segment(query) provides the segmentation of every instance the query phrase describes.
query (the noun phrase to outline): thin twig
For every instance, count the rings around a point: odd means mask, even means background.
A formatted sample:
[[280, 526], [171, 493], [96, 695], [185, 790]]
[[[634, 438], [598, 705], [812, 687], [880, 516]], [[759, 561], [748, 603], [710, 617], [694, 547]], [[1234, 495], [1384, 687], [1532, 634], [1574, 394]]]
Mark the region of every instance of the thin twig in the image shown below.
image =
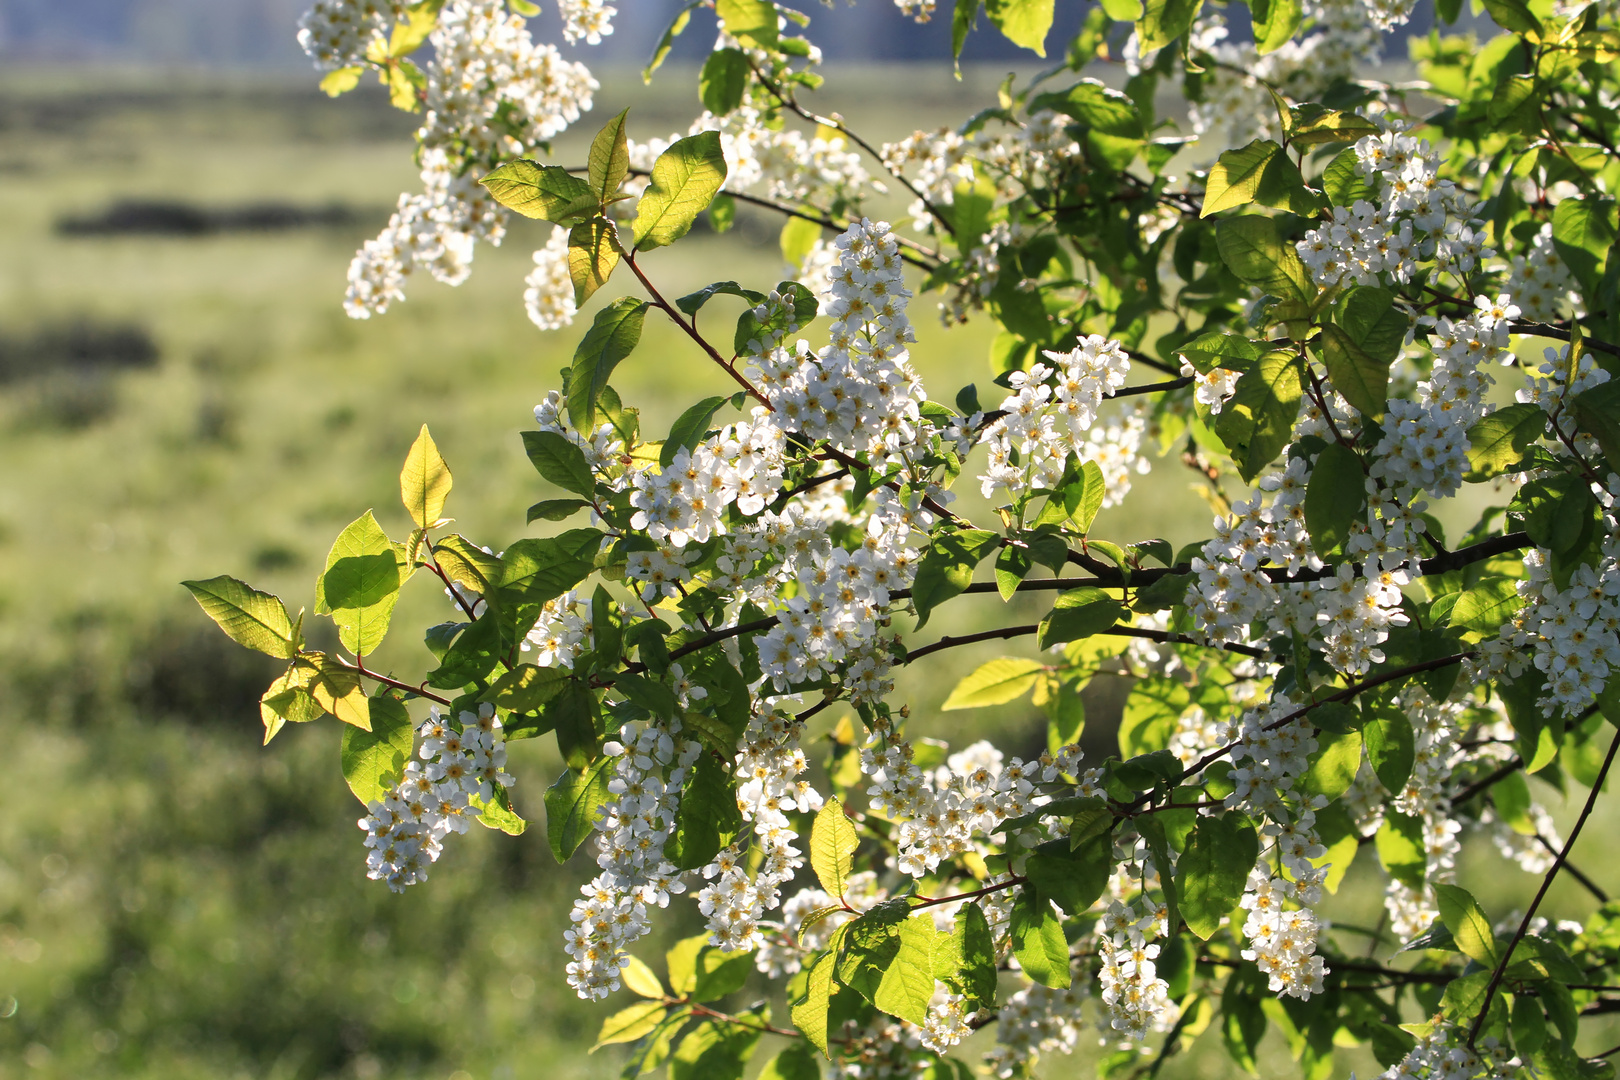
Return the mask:
[[1538, 908], [1567, 859], [1594, 807], [1616, 755], [1620, 750], [1620, 731], [1618, 731], [1594, 780], [1583, 808], [1568, 837], [1542, 882], [1535, 897], [1527, 909], [1514, 935], [1502, 952], [1483, 996], [1483, 1003], [1470, 1028], [1467, 1043], [1472, 1047], [1489, 1011], [1489, 1006], [1499, 986], [1516, 947], [1526, 934]]

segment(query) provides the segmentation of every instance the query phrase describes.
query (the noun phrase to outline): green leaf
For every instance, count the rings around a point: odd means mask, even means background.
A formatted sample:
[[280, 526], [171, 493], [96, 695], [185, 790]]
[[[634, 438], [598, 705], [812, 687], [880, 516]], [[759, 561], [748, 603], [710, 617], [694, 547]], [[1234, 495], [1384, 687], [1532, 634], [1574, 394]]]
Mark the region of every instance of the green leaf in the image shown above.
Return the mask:
[[[690, 992], [692, 999], [701, 1002], [718, 1000], [742, 988], [753, 969], [752, 957], [747, 953], [726, 953], [716, 947], [704, 944], [697, 953], [694, 966], [694, 979]], [[700, 940], [706, 941], [706, 935], [700, 935]]]
[[1499, 819], [1521, 835], [1534, 836], [1539, 831], [1530, 813], [1532, 802], [1531, 794], [1524, 774], [1516, 771], [1508, 774], [1491, 786], [1490, 793]]
[[745, 1065], [751, 1056], [762, 1034], [764, 1019], [756, 1016], [753, 1021], [736, 1022], [712, 1020], [704, 1021], [683, 1038], [670, 1059], [669, 1080], [741, 1080]]
[[511, 803], [510, 796], [505, 787], [495, 786], [490, 800], [486, 801], [476, 794], [469, 795], [469, 805], [478, 812], [478, 822], [485, 827], [512, 836], [522, 835], [526, 831], [527, 821], [516, 812]]
[[1273, 461], [1290, 439], [1303, 391], [1303, 370], [1298, 356], [1279, 350], [1267, 354], [1238, 379], [1233, 397], [1216, 419], [1215, 431], [1229, 449], [1245, 482], [1251, 482]]
[[1484, 480], [1509, 472], [1515, 472], [1528, 465], [1526, 454], [1547, 430], [1547, 413], [1538, 404], [1526, 402], [1501, 407], [1478, 421], [1468, 430], [1467, 437], [1470, 447], [1468, 453], [1470, 470], [1465, 479], [1472, 481]]
[[289, 659], [298, 653], [298, 642], [292, 621], [281, 601], [273, 595], [255, 590], [243, 582], [228, 576], [219, 576], [212, 579], [182, 582], [206, 613], [233, 640], [240, 644], [275, 657]]
[[[948, 948], [936, 947], [936, 976], [954, 985], [973, 1003], [985, 1008], [994, 1007], [997, 994], [997, 972], [998, 960], [995, 939], [982, 908], [976, 903], [968, 903], [957, 911]], [[940, 958], [948, 957], [952, 971], [942, 972]]]
[[1113, 836], [1111, 830], [1093, 834], [1072, 849], [1068, 837], [1040, 844], [1029, 854], [1024, 874], [1042, 897], [1052, 900], [1068, 915], [1075, 916], [1086, 912], [1106, 891], [1113, 867]]
[[1366, 480], [1359, 456], [1343, 443], [1331, 442], [1319, 453], [1311, 472], [1304, 505], [1305, 523], [1314, 548], [1319, 556], [1325, 557], [1331, 552], [1342, 547], [1349, 537], [1353, 524], [1364, 517], [1367, 503]]
[[[727, 171], [718, 131], [707, 131], [675, 141], [654, 163], [650, 183], [638, 203], [633, 232], [636, 250], [641, 251], [670, 244], [684, 236], [724, 183]], [[761, 5], [770, 9], [774, 27], [774, 7], [768, 3]], [[744, 0], [729, 0], [736, 4]]]
[[1188, 361], [1198, 372], [1206, 374], [1218, 367], [1241, 373], [1247, 370], [1264, 355], [1264, 347], [1244, 336], [1230, 333], [1209, 332], [1175, 349], [1176, 355]]
[[1222, 153], [1207, 179], [1205, 197], [1199, 217], [1207, 217], [1217, 212], [1252, 203], [1286, 210], [1303, 215], [1313, 214], [1319, 207], [1316, 197], [1307, 189], [1297, 166], [1278, 143], [1270, 140], [1256, 140], [1247, 146]]
[[1493, 974], [1491, 970], [1479, 970], [1457, 977], [1446, 984], [1441, 1003], [1441, 1013], [1444, 1018], [1458, 1025], [1469, 1024], [1488, 1007], [1486, 991]]
[[983, 5], [984, 0], [955, 0], [952, 21], [952, 53], [957, 80], [961, 78], [959, 63], [964, 44]]
[[737, 804], [735, 780], [711, 753], [700, 754], [692, 767], [682, 792], [674, 829], [666, 848], [666, 856], [678, 869], [691, 870], [704, 866], [741, 831], [742, 821]]
[[689, 408], [677, 418], [661, 448], [660, 463], [665, 468], [669, 467], [680, 450], [690, 451], [703, 441], [707, 434], [714, 416], [729, 399], [724, 397], [710, 397]]
[[1046, 57], [1045, 40], [1054, 19], [1054, 0], [985, 0], [986, 15], [1008, 40], [1021, 47], [1034, 51], [1038, 56]]
[[1496, 22], [1505, 29], [1520, 34], [1538, 35], [1540, 31], [1540, 22], [1522, 0], [1484, 0], [1484, 7]]
[[791, 1016], [794, 1024], [808, 1042], [824, 1054], [828, 1054], [828, 1012], [833, 985], [837, 938], [834, 939], [835, 950], [819, 953], [808, 968], [804, 996], [791, 1006]]
[[756, 1080], [821, 1080], [821, 1071], [815, 1060], [812, 1045], [806, 1040], [794, 1040], [761, 1070]]
[[530, 664], [521, 664], [502, 675], [478, 700], [494, 704], [501, 709], [516, 713], [528, 713], [536, 711], [558, 694], [570, 680], [567, 672], [554, 668], [543, 668]]
[[1254, 39], [1258, 53], [1263, 56], [1275, 51], [1291, 40], [1299, 28], [1303, 13], [1303, 6], [1299, 0], [1250, 0], [1251, 17]]
[[1522, 602], [1517, 592], [1515, 579], [1499, 576], [1487, 576], [1462, 592], [1452, 609], [1449, 626], [1466, 630], [1480, 638], [1495, 637], [1499, 627], [1517, 611]]
[[356, 88], [365, 70], [364, 66], [351, 66], [329, 72], [320, 81], [319, 88], [330, 97], [338, 97]]
[[1615, 198], [1609, 195], [1585, 194], [1559, 201], [1553, 212], [1553, 243], [1559, 256], [1581, 285], [1583, 294], [1590, 304], [1598, 299], [1598, 286], [1606, 262], [1620, 240], [1617, 236], [1617, 206]]
[[296, 661], [261, 695], [260, 706], [261, 718], [267, 732], [263, 743], [267, 744], [286, 722], [303, 723], [315, 721], [328, 714], [315, 701], [310, 691], [316, 672], [314, 666]]
[[1391, 795], [1401, 794], [1411, 774], [1415, 759], [1415, 736], [1409, 719], [1401, 709], [1380, 707], [1374, 710], [1372, 716], [1362, 729], [1364, 744], [1369, 762], [1380, 782]]
[[503, 555], [497, 596], [504, 602], [514, 605], [540, 605], [573, 588], [593, 571], [595, 550], [600, 544], [601, 534], [592, 529], [579, 529], [551, 538], [526, 538], [511, 544]]
[[626, 131], [628, 107], [608, 122], [594, 138], [588, 157], [588, 172], [590, 185], [603, 205], [609, 203], [617, 194], [630, 165]]
[[959, 530], [937, 533], [920, 561], [912, 589], [912, 598], [918, 615], [917, 628], [924, 626], [935, 607], [960, 594], [970, 585], [976, 566], [1001, 543], [999, 534], [984, 530]]
[[1033, 559], [1029, 548], [1014, 544], [1008, 544], [999, 550], [994, 565], [994, 570], [998, 593], [1004, 601], [1009, 601], [1017, 591], [1019, 586], [1033, 567]]
[[844, 896], [858, 845], [858, 837], [838, 798], [833, 796], [825, 802], [813, 823], [810, 840], [810, 861], [820, 883], [829, 896], [840, 899]]
[[419, 528], [428, 529], [440, 520], [446, 498], [452, 486], [452, 476], [429, 432], [428, 427], [424, 424], [408, 453], [400, 475], [401, 495], [403, 504]]
[[601, 200], [588, 182], [572, 175], [559, 166], [541, 165], [531, 160], [521, 159], [497, 167], [480, 181], [498, 202], [524, 216], [564, 225], [578, 224], [598, 215], [601, 209]]
[[1288, 140], [1293, 145], [1313, 145], [1334, 142], [1354, 142], [1368, 135], [1377, 135], [1380, 129], [1370, 121], [1353, 113], [1331, 110], [1315, 104], [1291, 107]]
[[594, 498], [594, 479], [584, 454], [580, 448], [558, 432], [550, 431], [523, 431], [522, 436], [527, 455], [541, 476], [556, 486], [588, 499]]
[[1353, 782], [1362, 758], [1362, 734], [1357, 729], [1343, 732], [1319, 732], [1317, 736], [1318, 749], [1310, 755], [1308, 772], [1301, 778], [1300, 788], [1307, 793], [1323, 795], [1331, 802], [1347, 791]]
[[1489, 921], [1478, 903], [1470, 893], [1458, 886], [1447, 884], [1436, 884], [1434, 888], [1442, 922], [1451, 933], [1460, 951], [1486, 968], [1494, 968], [1501, 958]]
[[700, 98], [708, 111], [718, 117], [727, 115], [741, 104], [750, 71], [749, 60], [738, 48], [724, 48], [711, 53], [701, 69], [699, 81]]
[[313, 665], [314, 672], [308, 683], [308, 692], [318, 706], [344, 723], [366, 731], [370, 730], [370, 700], [366, 697], [358, 672], [324, 653], [299, 653], [298, 663]]
[[1274, 221], [1266, 216], [1246, 215], [1222, 220], [1216, 227], [1217, 248], [1224, 264], [1243, 282], [1258, 286], [1268, 293], [1286, 299], [1311, 300], [1317, 292], [1293, 245], [1280, 239]]
[[1054, 645], [1096, 635], [1112, 628], [1125, 616], [1126, 610], [1122, 603], [1108, 595], [1104, 590], [1093, 587], [1083, 587], [1062, 593], [1054, 603], [1054, 607], [1041, 623], [1037, 640], [1038, 648], [1044, 650]]
[[1175, 874], [1181, 915], [1189, 929], [1201, 939], [1208, 940], [1219, 927], [1221, 919], [1232, 911], [1242, 897], [1248, 876], [1259, 856], [1259, 838], [1253, 823], [1241, 812], [1229, 811], [1218, 816], [1200, 816], [1177, 865]]
[[544, 719], [555, 729], [559, 751], [570, 768], [581, 770], [600, 759], [602, 749], [598, 729], [600, 705], [595, 692], [578, 679], [570, 678], [545, 707]]
[[574, 429], [583, 433], [594, 432], [596, 426], [597, 400], [607, 385], [614, 368], [634, 350], [640, 339], [648, 303], [631, 297], [620, 297], [598, 311], [592, 325], [575, 351], [568, 389], [567, 407]]
[[776, 7], [767, 0], [716, 0], [715, 8], [725, 31], [733, 37], [750, 42], [764, 49], [771, 49], [778, 40], [778, 19]]
[[664, 1017], [666, 1006], [662, 1001], [643, 1000], [631, 1005], [604, 1020], [595, 1043], [590, 1049], [592, 1053], [606, 1045], [635, 1041], [652, 1031]]
[[731, 195], [722, 191], [714, 197], [710, 204], [708, 211], [712, 227], [716, 233], [725, 233], [734, 225], [736, 216], [736, 199]]
[[544, 800], [547, 818], [547, 837], [554, 856], [559, 863], [566, 862], [594, 830], [597, 814], [609, 800], [608, 783], [613, 773], [614, 759], [605, 757], [584, 769], [566, 771], [547, 790]]
[[361, 656], [374, 652], [386, 635], [401, 584], [398, 560], [394, 546], [377, 523], [372, 513], [368, 511], [341, 532], [329, 553], [325, 571], [317, 583], [316, 606], [317, 613], [330, 614], [339, 629], [340, 642], [351, 652]]
[[571, 227], [569, 235], [568, 262], [571, 281], [573, 285], [576, 307], [582, 305], [599, 289], [606, 284], [620, 259], [620, 248], [617, 236], [617, 228], [611, 221], [598, 217]]
[[1597, 440], [1604, 455], [1611, 464], [1620, 463], [1620, 380], [1612, 380], [1576, 394], [1570, 404], [1580, 430], [1589, 433]]
[[675, 39], [682, 34], [690, 22], [691, 11], [700, 5], [704, 0], [689, 0], [675, 15], [666, 29], [648, 62], [641, 72], [644, 84], [650, 84], [654, 72], [661, 66], [673, 47]]
[[1514, 1051], [1523, 1059], [1536, 1053], [1546, 1042], [1547, 1024], [1542, 1008], [1534, 995], [1516, 994], [1512, 1008], [1510, 1026]]
[[1164, 47], [1179, 38], [1190, 29], [1202, 5], [1202, 0], [1146, 0], [1142, 17], [1136, 26], [1140, 50], [1143, 54]]
[[580, 499], [557, 499], [555, 500], [543, 500], [530, 506], [526, 515], [526, 522], [531, 523], [537, 520], [558, 521], [565, 520], [592, 504]]
[[1420, 888], [1424, 880], [1426, 865], [1426, 854], [1422, 819], [1391, 810], [1387, 814], [1375, 837], [1375, 846], [1381, 862], [1392, 877], [1413, 888]]
[[341, 741], [341, 762], [343, 775], [351, 790], [363, 805], [383, 799], [398, 782], [412, 754], [414, 725], [403, 704], [391, 697], [372, 697], [369, 708], [370, 732], [344, 724]]
[[899, 921], [896, 932], [898, 947], [885, 969], [872, 1002], [881, 1011], [921, 1026], [926, 1022], [929, 1002], [934, 993], [935, 983], [933, 972], [935, 940], [938, 935], [931, 914], [926, 913]]
[[1033, 981], [1054, 989], [1067, 989], [1072, 982], [1068, 945], [1060, 923], [1049, 900], [1027, 885], [1019, 889], [1011, 911], [1010, 932], [1013, 952], [1024, 971]]
[[817, 222], [801, 217], [789, 216], [784, 222], [779, 235], [779, 246], [784, 260], [797, 271], [802, 271], [805, 260], [822, 234], [824, 228]]
[[942, 712], [1007, 703], [1027, 693], [1035, 684], [1041, 673], [1045, 671], [1045, 665], [1033, 660], [1009, 657], [1000, 657], [987, 662], [959, 682], [941, 707]]
[[1323, 172], [1321, 186], [1333, 206], [1344, 208], [1352, 207], [1355, 201], [1372, 198], [1372, 193], [1361, 171], [1356, 150], [1352, 146], [1338, 154]]
[[1128, 139], [1140, 139], [1146, 136], [1140, 110], [1131, 97], [1092, 78], [1085, 78], [1062, 93], [1043, 94], [1031, 104], [1031, 110], [1049, 108], [1073, 118], [1096, 133]]

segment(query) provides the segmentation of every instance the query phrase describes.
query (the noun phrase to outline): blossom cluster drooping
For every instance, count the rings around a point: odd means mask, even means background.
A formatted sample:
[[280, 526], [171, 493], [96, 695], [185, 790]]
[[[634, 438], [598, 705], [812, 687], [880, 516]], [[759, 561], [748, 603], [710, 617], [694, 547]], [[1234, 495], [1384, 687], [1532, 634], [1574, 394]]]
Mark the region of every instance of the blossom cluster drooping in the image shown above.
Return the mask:
[[734, 774], [739, 779], [737, 801], [744, 821], [751, 825], [752, 841], [762, 858], [751, 880], [742, 844], [732, 844], [701, 870], [704, 878], [712, 882], [696, 894], [701, 913], [706, 916], [710, 943], [728, 952], [750, 951], [766, 942], [761, 920], [780, 904], [780, 887], [788, 882], [803, 861], [794, 843], [799, 836], [790, 826], [788, 813], [813, 813], [821, 808], [822, 799], [808, 781], [796, 778], [809, 767], [799, 743], [803, 723], [786, 714], [774, 711], [753, 720], [735, 761]]
[[1401, 1061], [1380, 1075], [1378, 1080], [1506, 1080], [1518, 1074], [1523, 1063], [1496, 1036], [1485, 1036], [1474, 1046], [1468, 1045], [1465, 1029], [1448, 1024], [1437, 1024]]
[[1119, 343], [1094, 334], [1084, 338], [1069, 352], [1042, 351], [1053, 366], [1037, 362], [1027, 371], [1013, 371], [1008, 378], [1012, 392], [1000, 405], [997, 418], [986, 428], [983, 439], [989, 448], [987, 471], [980, 476], [982, 492], [987, 498], [1000, 485], [1014, 498], [1031, 489], [1059, 487], [1070, 457], [1083, 451], [1103, 400], [1123, 386], [1131, 364]]
[[861, 751], [861, 771], [873, 781], [867, 790], [873, 811], [899, 823], [894, 835], [899, 848], [897, 868], [915, 879], [924, 877], [955, 856], [974, 850], [974, 837], [987, 837], [1004, 821], [1036, 809], [1051, 798], [1035, 790], [1036, 783], [1050, 783], [1077, 772], [1081, 754], [1078, 744], [1068, 745], [1031, 763], [1016, 759], [1004, 764], [1001, 752], [983, 740], [948, 758], [945, 766], [931, 774], [913, 764], [914, 747], [880, 724], [874, 727], [873, 738]]
[[628, 962], [625, 949], [649, 930], [648, 907], [666, 907], [670, 897], [688, 888], [679, 870], [664, 857], [665, 845], [673, 828], [684, 778], [702, 749], [697, 742], [680, 738], [680, 720], [671, 720], [663, 724], [647, 724], [638, 731], [628, 724], [620, 733], [620, 741], [607, 743], [603, 751], [616, 759], [613, 779], [609, 782], [610, 801], [604, 806], [597, 839], [599, 874], [582, 889], [583, 899], [576, 900], [570, 913], [571, 927], [564, 936], [571, 959], [566, 968], [568, 982], [582, 997], [601, 999], [619, 988], [621, 968]]
[[[1170, 998], [1166, 981], [1158, 977], [1155, 961], [1161, 949], [1153, 939], [1161, 935], [1165, 917], [1156, 907], [1144, 915], [1133, 907], [1116, 900], [1099, 922], [1097, 942], [1102, 961], [1099, 977], [1102, 990], [1101, 999], [1107, 1009], [1111, 1026], [1128, 1040], [1142, 1040], [1151, 1031], [1166, 1031], [1177, 1021], [1180, 1010]], [[1160, 868], [1161, 875], [1169, 868]]]
[[441, 856], [443, 839], [451, 832], [465, 833], [480, 810], [471, 800], [488, 803], [514, 782], [505, 769], [506, 753], [501, 723], [492, 705], [483, 704], [475, 711], [461, 711], [453, 722], [435, 706], [417, 730], [420, 760], [406, 761], [398, 784], [381, 799], [368, 803], [368, 815], [357, 823], [366, 833], [368, 878], [385, 881], [393, 892], [401, 892], [408, 886], [426, 880], [429, 866]]

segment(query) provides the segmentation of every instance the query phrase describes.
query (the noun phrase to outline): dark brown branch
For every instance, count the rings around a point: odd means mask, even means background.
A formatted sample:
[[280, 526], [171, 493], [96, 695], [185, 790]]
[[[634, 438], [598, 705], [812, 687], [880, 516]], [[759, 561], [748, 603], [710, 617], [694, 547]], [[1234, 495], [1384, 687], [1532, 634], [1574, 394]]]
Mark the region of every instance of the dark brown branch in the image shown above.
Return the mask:
[[1620, 748], [1620, 731], [1618, 731], [1594, 780], [1581, 812], [1553, 865], [1544, 877], [1536, 895], [1524, 914], [1514, 935], [1502, 952], [1483, 997], [1483, 1004], [1469, 1029], [1468, 1044], [1473, 1046], [1489, 1011], [1489, 1006], [1499, 986], [1516, 947], [1526, 934], [1538, 908], [1557, 876], [1564, 867], [1570, 853], [1592, 813], [1609, 771]]

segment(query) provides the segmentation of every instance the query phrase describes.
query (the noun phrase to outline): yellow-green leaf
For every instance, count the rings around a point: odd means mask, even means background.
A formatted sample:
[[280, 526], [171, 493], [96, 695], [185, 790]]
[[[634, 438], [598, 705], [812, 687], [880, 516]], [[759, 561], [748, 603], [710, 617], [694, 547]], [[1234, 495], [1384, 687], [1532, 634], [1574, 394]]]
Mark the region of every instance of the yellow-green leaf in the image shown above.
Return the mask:
[[663, 1017], [665, 1010], [664, 1002], [648, 1000], [634, 1003], [604, 1021], [591, 1052], [608, 1045], [633, 1041], [652, 1031]]
[[224, 575], [210, 579], [182, 582], [210, 618], [237, 643], [279, 658], [290, 658], [297, 654], [298, 645], [292, 621], [281, 601], [273, 595], [256, 590], [236, 579]]
[[612, 119], [595, 136], [588, 157], [588, 171], [591, 186], [604, 206], [617, 195], [621, 183], [629, 168], [629, 159], [626, 129], [628, 107]]
[[718, 132], [706, 131], [676, 141], [654, 162], [649, 185], [638, 204], [634, 232], [636, 251], [669, 245], [684, 236], [721, 187], [728, 173]]
[[842, 899], [853, 865], [853, 858], [858, 845], [858, 837], [838, 798], [834, 797], [826, 802], [816, 818], [812, 828], [810, 850], [812, 866], [824, 890], [831, 896]]
[[351, 790], [363, 805], [383, 799], [398, 782], [413, 750], [413, 723], [403, 704], [391, 697], [372, 698], [369, 705], [370, 731], [347, 725], [343, 729], [341, 743], [341, 760], [343, 775]]
[[628, 989], [643, 997], [651, 999], [662, 999], [665, 995], [664, 989], [656, 975], [642, 960], [630, 954], [620, 974], [621, 980]]
[[407, 454], [400, 476], [402, 502], [419, 528], [425, 529], [434, 525], [441, 517], [446, 498], [452, 486], [451, 473], [440, 454], [425, 423]]
[[601, 202], [590, 183], [572, 175], [559, 166], [541, 165], [531, 160], [521, 159], [498, 167], [480, 181], [501, 204], [527, 217], [547, 220], [557, 224], [570, 225], [585, 221], [600, 214]]
[[1000, 657], [987, 662], [959, 682], [941, 707], [943, 712], [1005, 703], [1016, 699], [1031, 689], [1046, 666], [1034, 660], [1009, 657]]
[[1441, 920], [1452, 935], [1460, 951], [1486, 968], [1493, 968], [1500, 962], [1500, 954], [1489, 920], [1474, 897], [1467, 891], [1455, 885], [1435, 884], [1435, 889]]
[[307, 661], [315, 667], [315, 673], [309, 685], [309, 693], [318, 706], [341, 721], [365, 731], [370, 731], [370, 702], [364, 692], [358, 672], [324, 653], [302, 653], [299, 660]]

